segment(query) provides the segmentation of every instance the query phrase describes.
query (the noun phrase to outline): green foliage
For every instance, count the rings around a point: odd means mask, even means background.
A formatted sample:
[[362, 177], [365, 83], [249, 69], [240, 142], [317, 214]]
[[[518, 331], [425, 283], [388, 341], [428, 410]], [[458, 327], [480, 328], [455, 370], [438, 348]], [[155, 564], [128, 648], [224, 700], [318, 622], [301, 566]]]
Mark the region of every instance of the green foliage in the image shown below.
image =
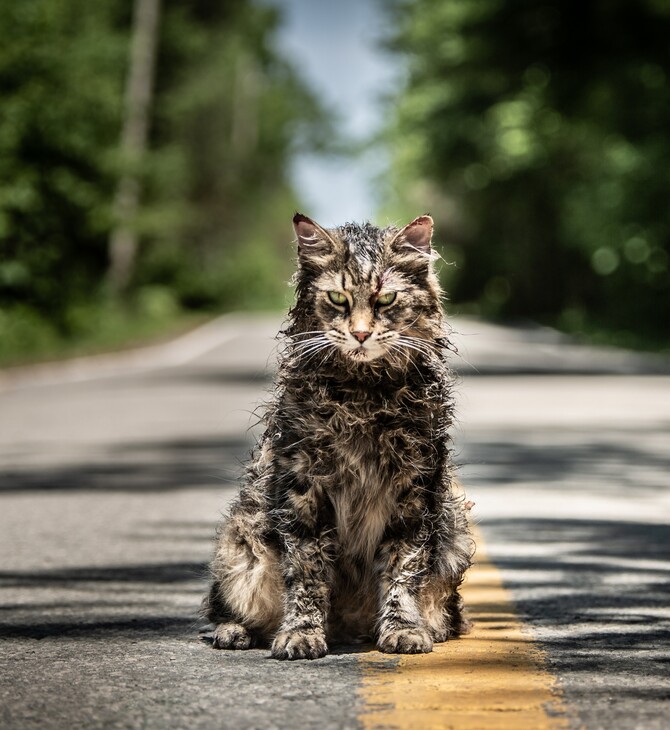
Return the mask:
[[484, 314], [534, 317], [578, 329], [596, 321], [605, 326], [667, 336], [667, 313], [670, 309], [670, 208], [665, 201], [670, 184], [670, 45], [670, 4], [660, 1], [580, 2], [576, 0], [519, 0], [507, 3], [494, 0], [416, 0], [396, 4], [397, 33], [391, 47], [407, 56], [409, 72], [389, 134], [394, 148], [394, 210], [431, 210], [446, 242], [444, 256], [457, 265], [445, 269], [450, 296], [457, 301], [476, 301]]
[[202, 313], [180, 311], [172, 290], [162, 287], [141, 287], [133, 292], [132, 300], [125, 305], [113, 300], [100, 299], [68, 308], [69, 325], [77, 335], [66, 337], [55, 324], [32, 308], [21, 305], [0, 309], [0, 367], [4, 367], [81, 355], [86, 355], [133, 346], [143, 345], [151, 341], [174, 335], [203, 321], [205, 317]]
[[276, 10], [249, 0], [163, 1], [149, 149], [138, 171], [143, 189], [141, 210], [134, 224], [142, 241], [127, 302], [107, 302], [108, 241], [113, 222], [112, 203], [119, 177], [128, 163], [118, 153], [129, 52], [132, 4], [123, 0], [90, 3], [79, 0], [0, 2], [3, 42], [0, 48], [0, 163], [3, 171], [0, 188], [0, 351], [37, 353], [42, 345], [51, 352], [58, 342], [87, 338], [100, 317], [121, 321], [113, 312], [133, 310], [148, 322], [158, 321], [142, 303], [149, 295], [150, 309], [206, 308], [213, 310], [249, 305], [272, 307], [282, 302], [277, 276], [288, 278], [290, 267], [290, 214], [297, 204], [286, 178], [289, 160], [296, 146], [322, 147], [332, 133], [327, 117], [291, 67], [278, 54], [271, 43], [278, 20]]
[[209, 276], [214, 259], [219, 263], [255, 237], [258, 225], [277, 229], [285, 235], [291, 231], [286, 209], [280, 211], [275, 204], [277, 197], [294, 204], [286, 177], [290, 158], [296, 144], [322, 145], [330, 132], [326, 116], [289, 66], [272, 50], [271, 37], [277, 22], [276, 11], [239, 0], [232, 3], [171, 3], [164, 18], [153, 143], [158, 152], [153, 157], [148, 183], [151, 195], [139, 223], [155, 247], [182, 250], [182, 263]]
[[0, 164], [4, 173], [0, 179], [0, 306], [20, 305], [33, 311], [30, 317], [47, 314], [57, 328], [65, 327], [69, 302], [91, 296], [93, 280], [105, 267], [106, 237], [113, 180], [105, 169], [106, 159], [118, 140], [118, 123], [126, 45], [124, 36], [117, 30], [109, 5], [66, 2], [53, 3], [30, 0], [19, 3], [0, 3], [0, 25], [3, 29], [3, 42], [0, 51], [0, 93], [3, 99], [0, 120]]

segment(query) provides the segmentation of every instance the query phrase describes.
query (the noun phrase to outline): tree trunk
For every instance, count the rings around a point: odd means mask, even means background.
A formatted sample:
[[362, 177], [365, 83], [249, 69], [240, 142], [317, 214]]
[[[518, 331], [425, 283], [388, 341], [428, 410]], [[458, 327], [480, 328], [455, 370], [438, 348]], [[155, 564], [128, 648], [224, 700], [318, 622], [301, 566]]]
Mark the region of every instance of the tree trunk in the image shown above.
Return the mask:
[[154, 69], [156, 57], [161, 0], [135, 0], [134, 6], [130, 60], [126, 85], [123, 125], [120, 144], [121, 156], [125, 171], [120, 179], [114, 203], [115, 225], [110, 237], [108, 281], [112, 291], [117, 294], [126, 288], [132, 276], [137, 252], [138, 238], [133, 224], [139, 207], [141, 188], [139, 165], [146, 148], [153, 90]]

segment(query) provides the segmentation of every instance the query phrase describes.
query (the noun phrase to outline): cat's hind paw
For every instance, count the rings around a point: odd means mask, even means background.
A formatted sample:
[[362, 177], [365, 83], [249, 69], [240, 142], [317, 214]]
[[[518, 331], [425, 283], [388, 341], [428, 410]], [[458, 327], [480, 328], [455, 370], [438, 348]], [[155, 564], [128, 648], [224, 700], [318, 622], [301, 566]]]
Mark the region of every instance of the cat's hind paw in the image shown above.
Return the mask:
[[223, 623], [217, 625], [213, 635], [213, 647], [217, 649], [242, 650], [252, 648], [254, 644], [254, 637], [245, 627], [240, 624], [234, 623]]
[[378, 642], [378, 646], [379, 650], [385, 653], [395, 653], [406, 654], [427, 653], [431, 652], [433, 647], [433, 642], [429, 634], [426, 630], [419, 628], [404, 628], [400, 629], [392, 630], [383, 633]]
[[273, 658], [282, 660], [315, 659], [325, 656], [328, 650], [324, 632], [316, 630], [301, 631], [282, 631], [276, 635], [271, 648], [271, 654]]

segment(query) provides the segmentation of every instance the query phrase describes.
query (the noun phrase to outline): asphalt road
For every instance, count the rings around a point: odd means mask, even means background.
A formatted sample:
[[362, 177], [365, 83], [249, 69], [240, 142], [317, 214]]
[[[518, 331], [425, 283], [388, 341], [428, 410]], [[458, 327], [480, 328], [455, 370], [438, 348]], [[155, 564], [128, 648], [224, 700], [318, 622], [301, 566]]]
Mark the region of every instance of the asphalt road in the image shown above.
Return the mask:
[[[0, 381], [0, 720], [1, 728], [354, 728], [360, 724], [362, 667], [357, 649], [343, 646], [319, 662], [278, 663], [261, 650], [237, 653], [212, 651], [196, 615], [218, 515], [236, 490], [235, 482], [253, 438], [254, 411], [268, 389], [277, 318], [230, 317], [164, 348], [6, 374]], [[455, 322], [460, 349], [459, 428], [455, 435], [460, 472], [491, 558], [500, 569], [531, 634], [541, 643], [575, 718], [584, 728], [667, 728], [670, 723], [670, 582], [670, 369], [664, 360], [573, 346], [547, 330], [500, 328], [464, 320]], [[390, 672], [398, 660], [385, 658]]]

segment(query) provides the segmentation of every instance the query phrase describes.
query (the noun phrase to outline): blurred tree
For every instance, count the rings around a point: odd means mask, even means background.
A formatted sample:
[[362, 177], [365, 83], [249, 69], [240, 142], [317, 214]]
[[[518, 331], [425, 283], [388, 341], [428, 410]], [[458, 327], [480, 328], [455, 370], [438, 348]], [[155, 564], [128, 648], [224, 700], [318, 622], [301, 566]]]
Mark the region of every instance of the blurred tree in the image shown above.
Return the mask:
[[137, 234], [131, 227], [140, 203], [140, 187], [136, 168], [141, 162], [146, 146], [150, 118], [161, 4], [161, 0], [135, 0], [133, 16], [130, 60], [125, 92], [124, 116], [120, 148], [125, 163], [133, 166], [120, 177], [115, 200], [116, 218], [109, 245], [109, 277], [111, 289], [118, 293], [125, 289], [131, 279], [137, 252]]
[[154, 96], [145, 156], [131, 161], [119, 148], [132, 25], [132, 3], [122, 0], [92, 3], [79, 0], [0, 2], [3, 42], [0, 46], [0, 296], [0, 344], [5, 347], [21, 323], [68, 337], [100, 323], [89, 311], [105, 300], [114, 194], [120, 179], [129, 174], [143, 189], [142, 203], [127, 228], [141, 241], [129, 283], [128, 307], [171, 310], [177, 306], [197, 307], [268, 306], [276, 303], [291, 268], [290, 225], [287, 213], [296, 203], [288, 181], [288, 168], [295, 146], [322, 146], [330, 137], [329, 119], [294, 70], [273, 48], [273, 35], [280, 19], [275, 9], [246, 0], [164, 0], [157, 49]]
[[147, 171], [148, 197], [138, 224], [145, 241], [145, 255], [138, 274], [142, 279], [176, 288], [188, 305], [268, 306], [282, 296], [292, 268], [285, 226], [286, 211], [297, 204], [287, 180], [291, 156], [297, 147], [319, 148], [329, 145], [333, 129], [326, 114], [289, 64], [273, 49], [272, 34], [279, 20], [276, 9], [241, 0], [214, 3], [209, 0], [194, 0], [188, 4], [164, 0], [152, 142], [156, 151]]
[[670, 309], [670, 208], [665, 201], [670, 184], [670, 3], [666, 0], [619, 0], [612, 2], [565, 0], [415, 0], [395, 3], [396, 34], [391, 47], [407, 56], [408, 76], [389, 135], [395, 152], [393, 183], [396, 203], [413, 211], [431, 208], [446, 241], [445, 258], [457, 264], [446, 271], [451, 298], [460, 301], [478, 300], [485, 314], [535, 317], [574, 329], [593, 323], [667, 338], [667, 313]]
[[115, 11], [114, 3], [50, 2], [27, 0], [19, 3], [0, 2], [0, 23], [4, 37], [0, 49], [0, 163], [3, 173], [0, 179], [0, 307], [19, 306], [49, 317], [61, 328], [68, 328], [68, 304], [91, 296], [106, 265], [106, 232], [109, 225], [108, 202], [113, 190], [113, 177], [109, 168], [109, 156], [117, 141], [126, 40], [125, 19]]

